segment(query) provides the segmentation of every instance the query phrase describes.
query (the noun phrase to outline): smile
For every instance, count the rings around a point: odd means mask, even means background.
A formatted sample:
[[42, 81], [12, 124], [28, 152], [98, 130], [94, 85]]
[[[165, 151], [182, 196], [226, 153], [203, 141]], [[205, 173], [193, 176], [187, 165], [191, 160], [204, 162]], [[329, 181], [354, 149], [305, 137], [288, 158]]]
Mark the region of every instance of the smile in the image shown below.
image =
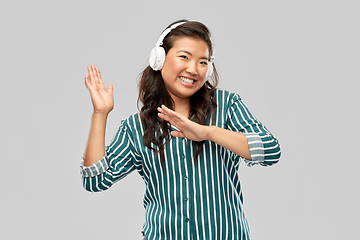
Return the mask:
[[194, 79], [190, 79], [185, 77], [179, 77], [182, 82], [190, 84], [194, 84], [195, 80]]

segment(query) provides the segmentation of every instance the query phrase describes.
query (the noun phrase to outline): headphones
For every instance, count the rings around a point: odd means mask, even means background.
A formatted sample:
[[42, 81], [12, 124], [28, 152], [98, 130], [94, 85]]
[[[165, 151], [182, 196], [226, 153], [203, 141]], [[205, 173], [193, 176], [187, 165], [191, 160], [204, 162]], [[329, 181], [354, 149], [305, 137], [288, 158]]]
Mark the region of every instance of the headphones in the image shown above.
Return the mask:
[[[164, 38], [174, 29], [180, 25], [181, 25], [187, 22], [180, 22], [175, 24], [164, 30], [157, 41], [155, 46], [150, 53], [149, 62], [150, 67], [155, 71], [157, 71], [161, 70], [164, 64], [166, 56], [165, 50], [162, 46]], [[214, 57], [212, 54], [209, 61], [208, 68], [206, 76], [207, 78], [212, 75], [213, 67]]]

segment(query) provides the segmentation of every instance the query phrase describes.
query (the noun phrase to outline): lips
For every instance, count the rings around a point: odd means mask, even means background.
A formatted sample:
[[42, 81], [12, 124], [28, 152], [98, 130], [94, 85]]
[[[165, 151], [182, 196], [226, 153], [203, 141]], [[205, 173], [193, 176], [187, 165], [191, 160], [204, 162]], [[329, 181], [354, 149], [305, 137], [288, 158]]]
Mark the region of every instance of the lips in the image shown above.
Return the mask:
[[190, 85], [194, 84], [194, 83], [196, 80], [189, 78], [185, 78], [187, 77], [180, 76], [179, 79], [183, 82], [188, 84], [192, 84]]

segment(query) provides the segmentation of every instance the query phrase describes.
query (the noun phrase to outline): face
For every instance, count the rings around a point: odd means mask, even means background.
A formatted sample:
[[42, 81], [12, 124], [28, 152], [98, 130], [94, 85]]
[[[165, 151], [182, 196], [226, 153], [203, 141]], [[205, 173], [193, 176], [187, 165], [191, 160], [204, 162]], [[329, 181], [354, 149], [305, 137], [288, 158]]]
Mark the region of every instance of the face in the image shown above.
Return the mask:
[[206, 80], [206, 75], [208, 67], [209, 50], [205, 41], [201, 39], [188, 37], [182, 37], [175, 40], [172, 47], [168, 52], [161, 72], [166, 87], [175, 103], [181, 99], [189, 100], [191, 96], [197, 92], [204, 84]]

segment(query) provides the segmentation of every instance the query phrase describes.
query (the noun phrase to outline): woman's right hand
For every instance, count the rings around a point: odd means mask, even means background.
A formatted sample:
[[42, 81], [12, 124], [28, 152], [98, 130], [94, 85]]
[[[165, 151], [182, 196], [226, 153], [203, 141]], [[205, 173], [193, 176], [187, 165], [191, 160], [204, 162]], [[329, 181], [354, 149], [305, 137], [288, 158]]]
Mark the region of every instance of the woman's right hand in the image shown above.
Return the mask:
[[106, 89], [105, 87], [101, 77], [100, 70], [92, 64], [88, 67], [88, 73], [86, 73], [85, 78], [85, 84], [88, 89], [90, 93], [92, 102], [94, 109], [94, 113], [107, 114], [113, 109], [114, 105], [113, 88], [113, 84], [109, 84]]

